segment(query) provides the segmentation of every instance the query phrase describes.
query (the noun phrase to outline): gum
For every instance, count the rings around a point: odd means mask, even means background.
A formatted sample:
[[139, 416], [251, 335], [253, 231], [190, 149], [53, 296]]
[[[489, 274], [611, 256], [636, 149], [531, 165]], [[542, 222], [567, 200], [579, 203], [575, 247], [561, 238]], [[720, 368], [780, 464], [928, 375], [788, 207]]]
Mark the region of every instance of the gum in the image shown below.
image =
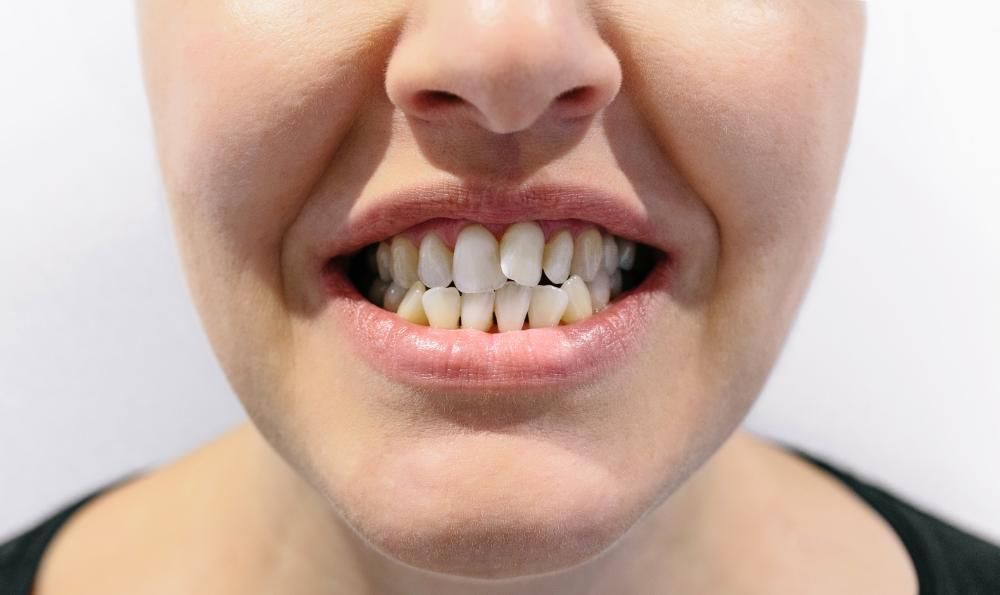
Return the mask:
[[[435, 218], [416, 225], [396, 235], [406, 235], [418, 248], [423, 237], [428, 233], [435, 232], [449, 249], [453, 250], [459, 233], [466, 226], [472, 224], [479, 224], [491, 231], [499, 243], [503, 234], [511, 224], [479, 223], [475, 221], [443, 218]], [[564, 229], [568, 229], [574, 239], [582, 232], [589, 228], [596, 228], [603, 234], [610, 233], [592, 222], [575, 219], [562, 219], [560, 220], [534, 220], [542, 229], [546, 242], [556, 233]], [[391, 241], [391, 237], [382, 241]]]

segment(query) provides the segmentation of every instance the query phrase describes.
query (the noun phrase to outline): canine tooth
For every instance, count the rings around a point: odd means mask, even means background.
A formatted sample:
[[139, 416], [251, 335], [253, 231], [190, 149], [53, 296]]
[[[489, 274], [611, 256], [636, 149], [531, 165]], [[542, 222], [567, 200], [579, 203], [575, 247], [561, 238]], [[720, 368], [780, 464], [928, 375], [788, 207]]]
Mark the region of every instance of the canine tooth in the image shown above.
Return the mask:
[[446, 287], [452, 282], [452, 263], [453, 255], [440, 238], [435, 233], [427, 233], [422, 240], [419, 250], [418, 277], [427, 287]]
[[636, 254], [636, 243], [629, 240], [618, 238], [619, 260], [618, 266], [624, 270], [631, 270], [634, 265]]
[[568, 305], [569, 295], [561, 288], [548, 285], [531, 287], [532, 291], [530, 305], [528, 310], [529, 328], [553, 327], [558, 325]]
[[397, 311], [407, 292], [407, 288], [395, 282], [391, 282], [385, 291], [383, 299], [383, 308], [392, 312], [396, 312]]
[[602, 310], [610, 302], [610, 277], [607, 271], [602, 269], [594, 277], [591, 282], [587, 284], [590, 294], [592, 307], [594, 312]]
[[567, 293], [569, 298], [566, 309], [562, 316], [561, 320], [567, 324], [575, 322], [586, 318], [593, 314], [593, 310], [591, 300], [590, 293], [586, 283], [581, 277], [574, 275], [569, 278], [560, 288]]
[[574, 248], [573, 238], [569, 230], [562, 230], [552, 236], [544, 248], [543, 259], [543, 267], [546, 277], [553, 283], [563, 283], [568, 278], [570, 270]]
[[595, 228], [589, 228], [578, 235], [575, 240], [572, 263], [570, 271], [571, 275], [577, 275], [589, 283], [600, 268], [603, 257], [603, 241], [600, 232]]
[[619, 264], [618, 245], [614, 236], [607, 234], [603, 235], [603, 257], [602, 268], [610, 273], [616, 270]]
[[405, 287], [411, 287], [418, 278], [417, 271], [419, 254], [417, 248], [410, 239], [402, 235], [398, 235], [392, 239], [390, 247], [392, 259], [392, 276], [395, 281]]
[[461, 328], [487, 331], [492, 327], [494, 306], [495, 292], [491, 290], [483, 293], [466, 293], [461, 295]]
[[396, 312], [401, 317], [415, 324], [427, 326], [428, 320], [422, 302], [422, 298], [426, 291], [426, 287], [419, 281], [415, 281], [406, 293]]
[[537, 223], [531, 221], [516, 223], [508, 227], [499, 244], [501, 269], [507, 278], [525, 286], [533, 286], [538, 284], [541, 278], [542, 270], [542, 260], [545, 243], [544, 234], [541, 228]]
[[612, 299], [616, 297], [621, 293], [623, 281], [621, 270], [617, 268], [615, 268], [610, 277], [610, 296]]
[[390, 245], [383, 241], [378, 244], [376, 255], [376, 261], [379, 278], [390, 283], [393, 279], [392, 274], [392, 258]]
[[497, 289], [503, 286], [507, 280], [500, 267], [498, 244], [492, 233], [481, 225], [474, 224], [464, 227], [457, 237], [453, 261], [453, 276], [456, 288], [463, 293], [477, 293]]
[[532, 294], [532, 288], [509, 280], [504, 286], [496, 291], [495, 304], [495, 311], [498, 329], [501, 332], [521, 330], [528, 312]]
[[451, 329], [458, 329], [461, 306], [461, 296], [455, 287], [435, 287], [427, 290], [422, 297], [422, 305], [430, 326], [434, 328]]
[[383, 306], [384, 296], [386, 291], [390, 284], [380, 278], [376, 278], [372, 283], [367, 293], [368, 298], [374, 303], [380, 306]]

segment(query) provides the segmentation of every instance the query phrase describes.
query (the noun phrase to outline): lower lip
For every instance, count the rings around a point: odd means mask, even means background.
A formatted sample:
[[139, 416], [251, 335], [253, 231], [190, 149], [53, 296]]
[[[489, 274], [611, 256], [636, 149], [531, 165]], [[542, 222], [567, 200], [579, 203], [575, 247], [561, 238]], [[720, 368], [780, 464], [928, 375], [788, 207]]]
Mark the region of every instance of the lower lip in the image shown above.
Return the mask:
[[331, 315], [335, 317], [336, 328], [344, 330], [355, 353], [373, 368], [392, 380], [416, 387], [443, 391], [488, 390], [564, 389], [575, 384], [590, 382], [620, 368], [625, 359], [639, 350], [650, 328], [653, 314], [660, 310], [667, 297], [672, 268], [668, 259], [662, 257], [640, 285], [621, 295], [604, 309], [588, 318], [570, 325], [501, 333], [487, 333], [482, 331], [437, 329], [413, 324], [371, 303], [360, 294], [341, 267], [331, 267], [324, 273]]

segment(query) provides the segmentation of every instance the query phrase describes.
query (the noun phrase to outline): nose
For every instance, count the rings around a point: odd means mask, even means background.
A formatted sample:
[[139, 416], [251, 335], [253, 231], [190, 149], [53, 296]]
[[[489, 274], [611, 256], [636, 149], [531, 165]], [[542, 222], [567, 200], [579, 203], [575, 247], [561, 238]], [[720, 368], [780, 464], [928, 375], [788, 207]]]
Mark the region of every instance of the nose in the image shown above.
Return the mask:
[[387, 66], [385, 85], [390, 100], [409, 116], [432, 122], [473, 122], [499, 135], [527, 129], [544, 116], [559, 121], [574, 120], [594, 115], [609, 104], [617, 94], [623, 77], [617, 56], [601, 38], [582, 0], [418, 0], [414, 5]]

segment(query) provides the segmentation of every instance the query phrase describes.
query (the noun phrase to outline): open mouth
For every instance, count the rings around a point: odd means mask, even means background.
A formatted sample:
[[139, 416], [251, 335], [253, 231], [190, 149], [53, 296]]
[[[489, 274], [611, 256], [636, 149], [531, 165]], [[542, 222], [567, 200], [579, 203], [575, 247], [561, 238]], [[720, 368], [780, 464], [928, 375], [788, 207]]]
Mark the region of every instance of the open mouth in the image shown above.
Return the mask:
[[568, 325], [590, 318], [644, 281], [664, 253], [649, 246], [614, 235], [592, 223], [575, 219], [561, 220], [520, 221], [512, 224], [482, 224], [473, 221], [437, 218], [346, 255], [346, 273], [354, 288], [373, 304], [413, 324], [451, 330], [460, 329], [502, 333]]
[[325, 307], [321, 319], [329, 332], [344, 337], [359, 362], [399, 383], [434, 389], [432, 394], [471, 395], [469, 405], [478, 407], [486, 389], [498, 394], [552, 394], [569, 394], [568, 387], [620, 371], [637, 359], [663, 314], [669, 312], [674, 272], [683, 265], [684, 245], [655, 225], [641, 202], [627, 195], [588, 186], [551, 184], [516, 188], [434, 184], [405, 188], [371, 201], [351, 215], [337, 233], [329, 233], [329, 224], [316, 220], [318, 242], [312, 249], [320, 266]]

